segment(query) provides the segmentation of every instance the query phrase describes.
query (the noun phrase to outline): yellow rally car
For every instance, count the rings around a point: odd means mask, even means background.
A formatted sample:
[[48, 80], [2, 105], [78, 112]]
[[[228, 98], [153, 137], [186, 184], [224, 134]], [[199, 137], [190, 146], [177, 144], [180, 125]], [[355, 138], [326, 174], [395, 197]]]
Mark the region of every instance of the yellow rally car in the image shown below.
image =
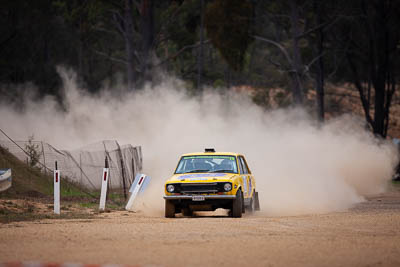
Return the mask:
[[165, 182], [165, 217], [174, 218], [176, 213], [181, 213], [185, 216], [192, 216], [193, 211], [213, 211], [219, 208], [229, 209], [231, 217], [241, 217], [245, 210], [252, 212], [260, 209], [258, 195], [254, 178], [243, 155], [227, 152], [217, 152], [213, 149], [206, 149], [204, 153], [192, 153], [182, 155], [173, 176]]

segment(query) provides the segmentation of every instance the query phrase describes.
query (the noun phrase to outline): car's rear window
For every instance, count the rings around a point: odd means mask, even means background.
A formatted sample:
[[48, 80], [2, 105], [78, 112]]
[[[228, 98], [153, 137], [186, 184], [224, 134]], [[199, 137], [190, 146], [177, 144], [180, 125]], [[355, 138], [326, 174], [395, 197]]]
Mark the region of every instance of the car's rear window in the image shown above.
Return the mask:
[[236, 157], [227, 155], [197, 155], [193, 156], [186, 156], [182, 157], [175, 172], [176, 174], [187, 173], [213, 172], [230, 173], [237, 173], [238, 171]]

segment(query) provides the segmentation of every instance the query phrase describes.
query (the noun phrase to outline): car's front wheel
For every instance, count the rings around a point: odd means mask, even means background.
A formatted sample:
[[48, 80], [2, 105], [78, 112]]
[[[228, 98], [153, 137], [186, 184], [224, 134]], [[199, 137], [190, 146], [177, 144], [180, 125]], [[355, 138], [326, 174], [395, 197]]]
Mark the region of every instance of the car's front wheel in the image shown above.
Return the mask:
[[238, 190], [236, 194], [236, 198], [233, 201], [232, 205], [231, 216], [234, 217], [238, 218], [242, 217], [243, 205], [242, 206], [243, 199], [241, 190]]
[[175, 206], [172, 202], [171, 200], [165, 200], [165, 217], [168, 218], [174, 218], [175, 216]]

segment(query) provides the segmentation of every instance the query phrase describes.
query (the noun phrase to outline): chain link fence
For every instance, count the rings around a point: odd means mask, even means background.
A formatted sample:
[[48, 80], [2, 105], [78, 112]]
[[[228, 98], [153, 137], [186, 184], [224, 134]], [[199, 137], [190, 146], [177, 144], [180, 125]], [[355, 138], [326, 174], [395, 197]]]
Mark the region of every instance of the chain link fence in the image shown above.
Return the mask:
[[110, 170], [109, 188], [114, 189], [124, 189], [124, 193], [133, 182], [135, 177], [142, 169], [142, 163], [143, 165], [141, 146], [121, 145], [116, 141], [112, 140], [103, 141], [86, 146], [76, 150], [58, 150], [51, 145], [45, 142], [29, 140], [29, 141], [0, 140], [0, 146], [5, 148], [19, 159], [32, 166], [40, 168], [44, 172], [52, 172], [55, 167], [55, 160], [58, 164], [58, 168], [61, 172], [62, 177], [66, 177], [70, 180], [84, 186], [89, 189], [97, 190], [101, 187], [102, 171], [105, 165], [105, 160], [107, 156]]

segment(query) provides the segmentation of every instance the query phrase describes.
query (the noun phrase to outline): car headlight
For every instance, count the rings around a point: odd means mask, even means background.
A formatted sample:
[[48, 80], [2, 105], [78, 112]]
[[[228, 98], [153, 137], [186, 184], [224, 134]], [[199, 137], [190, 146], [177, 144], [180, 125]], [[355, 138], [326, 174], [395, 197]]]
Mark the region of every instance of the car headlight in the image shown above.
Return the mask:
[[230, 183], [225, 183], [224, 186], [224, 190], [227, 192], [232, 190], [232, 184]]
[[169, 193], [173, 193], [175, 190], [175, 186], [171, 184], [169, 184], [169, 186], [168, 184], [166, 188]]

